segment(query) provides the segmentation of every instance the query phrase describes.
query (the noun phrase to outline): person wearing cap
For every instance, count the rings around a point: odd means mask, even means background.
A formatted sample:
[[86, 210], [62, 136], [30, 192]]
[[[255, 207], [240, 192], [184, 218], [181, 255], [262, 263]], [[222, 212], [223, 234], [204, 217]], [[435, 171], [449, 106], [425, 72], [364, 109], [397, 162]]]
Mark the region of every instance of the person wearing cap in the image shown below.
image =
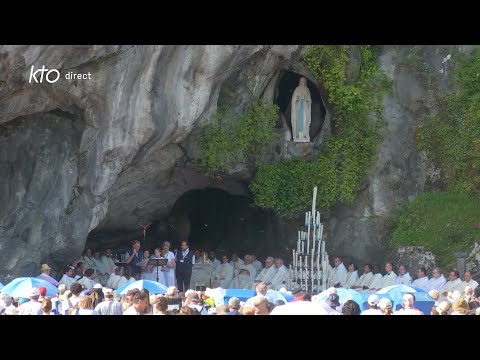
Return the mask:
[[102, 289], [104, 296], [105, 300], [101, 302], [95, 307], [95, 311], [96, 311], [101, 315], [122, 315], [123, 311], [122, 310], [122, 304], [119, 302], [114, 300], [114, 293], [112, 289], [106, 288]]
[[18, 314], [21, 315], [41, 315], [43, 314], [42, 305], [38, 300], [40, 295], [38, 288], [34, 287], [29, 291], [29, 296], [30, 300], [26, 302], [19, 306], [18, 310]]
[[41, 269], [41, 273], [37, 278], [47, 281], [55, 286], [59, 286], [59, 282], [57, 280], [50, 276], [51, 268], [47, 265], [49, 264], [42, 264]]
[[415, 303], [415, 299], [413, 294], [408, 293], [403, 295], [403, 307], [394, 313], [393, 315], [424, 315], [424, 313], [419, 309], [414, 307]]
[[393, 307], [391, 301], [387, 298], [383, 298], [379, 300], [378, 306], [379, 308], [382, 313], [382, 315], [392, 315], [393, 313]]
[[44, 298], [45, 300], [47, 290], [46, 287], [42, 286], [38, 287], [38, 288], [40, 295], [38, 299], [39, 302], [43, 302]]
[[75, 281], [73, 277], [74, 275], [74, 269], [76, 269], [72, 266], [67, 266], [63, 268], [63, 275], [59, 282], [59, 286], [60, 284], [64, 284], [68, 290], [69, 287], [70, 289], [71, 283], [72, 285]]
[[200, 315], [208, 315], [208, 311], [205, 307], [203, 302], [200, 298], [198, 294], [196, 292], [188, 293], [185, 304], [191, 308], [198, 311]]
[[326, 304], [332, 309], [328, 311], [329, 316], [330, 315], [341, 315], [342, 313], [342, 307], [339, 301], [339, 295], [336, 293], [331, 293], [328, 297], [326, 301]]
[[396, 279], [396, 284], [400, 284], [407, 285], [407, 286], [412, 284], [412, 278], [407, 269], [406, 265], [402, 264], [400, 266], [399, 264], [398, 271], [399, 273]]
[[438, 298], [439, 300], [439, 294], [437, 290], [430, 290], [428, 293], [431, 298], [435, 301], [435, 305], [436, 307], [439, 303]]
[[392, 262], [386, 262], [385, 265], [385, 270], [386, 274], [383, 276], [382, 283], [382, 288], [384, 288], [390, 286], [396, 285], [396, 280], [397, 276], [395, 272], [393, 270], [394, 266]]
[[341, 257], [338, 256], [334, 258], [334, 266], [330, 272], [329, 275], [329, 282], [332, 286], [337, 287], [342, 287], [346, 286], [347, 274], [348, 271], [344, 265]]
[[255, 315], [269, 315], [272, 309], [272, 306], [269, 301], [267, 297], [260, 295], [258, 295], [252, 298], [251, 297], [249, 304], [255, 307]]
[[369, 296], [367, 301], [368, 305], [368, 309], [362, 312], [361, 315], [383, 315], [382, 311], [378, 308], [378, 306], [380, 299], [378, 295], [374, 294], [373, 294]]
[[231, 297], [228, 301], [228, 309], [229, 311], [227, 315], [239, 315], [239, 311], [241, 307], [240, 299], [237, 297]]
[[414, 286], [422, 289], [427, 292], [429, 291], [428, 286], [429, 277], [426, 275], [427, 271], [424, 267], [421, 267], [416, 270], [416, 274], [417, 278], [412, 282], [412, 286]]

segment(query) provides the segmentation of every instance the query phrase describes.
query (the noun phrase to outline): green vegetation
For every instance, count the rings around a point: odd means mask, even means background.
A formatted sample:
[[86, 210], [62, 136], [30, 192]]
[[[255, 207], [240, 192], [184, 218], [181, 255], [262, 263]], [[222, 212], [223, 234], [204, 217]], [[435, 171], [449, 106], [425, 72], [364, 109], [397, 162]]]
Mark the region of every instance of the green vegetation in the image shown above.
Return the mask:
[[445, 268], [450, 268], [455, 266], [454, 252], [461, 251], [467, 251], [472, 248], [474, 241], [480, 239], [480, 199], [466, 194], [443, 192], [424, 193], [415, 198], [411, 203], [407, 204], [402, 214], [397, 220], [392, 237], [392, 243], [401, 246], [423, 246], [427, 250], [432, 251], [436, 257], [437, 264]]
[[219, 171], [221, 172], [230, 169], [239, 163], [250, 161], [257, 161], [262, 154], [265, 147], [270, 144], [274, 136], [273, 128], [278, 117], [278, 106], [265, 104], [261, 99], [252, 97], [249, 106], [245, 111], [240, 113], [236, 112], [231, 109], [223, 109], [214, 116], [211, 123], [206, 127], [202, 138], [200, 163], [211, 173]]
[[349, 60], [349, 46], [314, 45], [307, 48], [303, 59], [328, 91], [328, 99], [333, 107], [332, 117], [334, 121], [333, 134], [323, 151], [314, 162], [292, 160], [271, 164], [259, 164], [257, 174], [250, 187], [255, 197], [255, 204], [260, 207], [272, 209], [281, 214], [300, 211], [309, 207], [311, 203], [311, 194], [313, 186], [318, 186], [317, 206], [326, 207], [339, 200], [346, 204], [351, 204], [356, 196], [360, 180], [373, 161], [380, 135], [382, 105], [381, 100], [391, 85], [379, 68], [377, 60], [377, 48], [370, 46], [360, 46], [361, 63], [359, 72], [355, 79], [346, 79], [346, 72]]
[[99, 57], [96, 61], [97, 64], [102, 67], [106, 65], [109, 61], [117, 58], [119, 54], [118, 51], [113, 52], [109, 53], [108, 53], [103, 56]]
[[456, 87], [456, 91], [442, 96], [440, 100], [440, 111], [430, 116], [427, 121], [416, 129], [416, 145], [419, 150], [425, 150], [429, 157], [442, 172], [442, 178], [447, 190], [455, 192], [466, 193], [478, 195], [480, 191], [480, 49], [476, 48], [470, 56], [459, 54], [455, 56], [456, 65], [453, 74]]

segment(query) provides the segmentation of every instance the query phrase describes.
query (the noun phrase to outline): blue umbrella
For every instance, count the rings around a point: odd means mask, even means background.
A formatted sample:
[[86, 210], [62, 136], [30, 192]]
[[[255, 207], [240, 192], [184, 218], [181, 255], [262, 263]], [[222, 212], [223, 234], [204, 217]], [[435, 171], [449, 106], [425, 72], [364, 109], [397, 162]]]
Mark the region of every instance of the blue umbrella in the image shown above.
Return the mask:
[[140, 290], [142, 289], [146, 289], [152, 294], [165, 294], [168, 288], [164, 285], [158, 282], [147, 280], [139, 280], [134, 282], [123, 285], [114, 292], [122, 294], [127, 294], [128, 291], [136, 288]]
[[41, 279], [30, 277], [23, 277], [15, 279], [0, 290], [1, 292], [9, 295], [14, 298], [18, 298], [22, 297], [25, 298], [29, 298], [30, 294], [32, 288], [38, 288], [42, 286], [47, 289], [46, 295], [52, 297], [59, 293], [59, 289], [47, 281]]
[[[371, 294], [363, 294], [351, 289], [337, 288], [336, 290], [337, 294], [339, 297], [339, 302], [343, 304], [344, 303], [349, 300], [352, 300], [356, 302], [361, 307], [363, 303], [365, 295], [369, 295]], [[330, 296], [330, 290], [328, 289], [315, 296], [320, 300], [323, 301], [327, 301], [329, 294]]]

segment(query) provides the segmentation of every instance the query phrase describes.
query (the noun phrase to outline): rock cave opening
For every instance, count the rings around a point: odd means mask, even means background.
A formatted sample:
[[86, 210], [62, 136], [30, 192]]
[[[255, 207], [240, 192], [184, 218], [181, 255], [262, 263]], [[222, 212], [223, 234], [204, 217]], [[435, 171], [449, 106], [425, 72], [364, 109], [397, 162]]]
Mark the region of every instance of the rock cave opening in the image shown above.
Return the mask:
[[208, 187], [201, 189], [189, 190], [178, 198], [168, 216], [151, 222], [144, 239], [141, 227], [134, 232], [93, 231], [89, 234], [86, 246], [95, 249], [111, 248], [113, 253], [122, 253], [128, 249], [130, 241], [137, 239], [142, 242], [142, 247], [152, 251], [165, 240], [170, 240], [172, 250], [180, 247], [180, 242], [184, 239], [189, 240], [191, 249], [199, 249], [203, 251], [215, 250], [218, 259], [222, 254], [236, 252], [241, 256], [250, 253], [256, 254], [261, 260], [268, 255], [277, 256], [287, 256], [287, 245], [290, 235], [285, 226], [273, 212], [253, 207], [251, 198], [243, 195], [233, 195], [226, 191], [212, 187]]
[[[282, 128], [285, 122], [292, 133], [291, 114], [291, 102], [294, 90], [299, 84], [299, 80], [304, 75], [289, 71], [285, 71], [279, 78], [275, 91], [274, 100], [279, 107], [280, 113], [284, 120], [277, 123], [277, 128]], [[319, 134], [326, 115], [326, 109], [321, 96], [320, 91], [316, 85], [307, 78], [307, 85], [312, 99], [311, 112], [310, 139], [315, 139]]]
[[173, 247], [179, 247], [181, 239], [188, 239], [192, 249], [211, 250], [217, 251], [217, 258], [219, 254], [236, 252], [240, 254], [254, 253], [261, 258], [272, 251], [278, 251], [276, 240], [279, 231], [277, 216], [271, 212], [253, 207], [248, 196], [234, 195], [220, 189], [207, 187], [199, 190], [192, 190], [185, 193], [175, 203], [168, 220], [168, 238], [172, 240]]

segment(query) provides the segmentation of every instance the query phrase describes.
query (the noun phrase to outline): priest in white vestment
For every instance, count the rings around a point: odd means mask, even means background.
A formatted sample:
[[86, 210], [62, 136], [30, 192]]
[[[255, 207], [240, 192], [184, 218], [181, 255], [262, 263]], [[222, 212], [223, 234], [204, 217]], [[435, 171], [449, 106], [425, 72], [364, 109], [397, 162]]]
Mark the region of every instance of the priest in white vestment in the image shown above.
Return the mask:
[[332, 286], [337, 287], [344, 287], [346, 286], [347, 274], [347, 270], [344, 265], [342, 261], [341, 257], [335, 257], [334, 260], [334, 266], [331, 270], [329, 276], [330, 280], [329, 284]]
[[398, 269], [399, 273], [396, 279], [396, 284], [411, 285], [412, 283], [412, 279], [411, 275], [407, 272], [407, 270], [406, 266], [402, 264], [403, 265], [400, 265]]
[[252, 264], [252, 260], [250, 255], [245, 255], [244, 258], [244, 264], [242, 268], [248, 269], [249, 271], [251, 282], [252, 283], [254, 282], [256, 275], [256, 270], [254, 266]]
[[256, 269], [256, 273], [259, 274], [263, 268], [263, 266], [261, 262], [256, 258], [256, 255], [252, 254], [251, 253], [252, 260], [252, 264], [255, 268]]
[[465, 279], [462, 283], [462, 294], [464, 293], [465, 287], [469, 286], [473, 290], [478, 287], [478, 282], [472, 279], [472, 276], [470, 271], [466, 271], [464, 275], [464, 279]]
[[369, 286], [368, 292], [375, 292], [381, 290], [383, 283], [383, 277], [380, 272], [379, 266], [375, 264], [372, 267], [373, 278]]
[[249, 270], [245, 268], [241, 268], [239, 273], [233, 280], [230, 285], [230, 288], [241, 289], [250, 289], [252, 284], [249, 272]]
[[428, 283], [429, 285], [429, 279], [427, 275], [426, 274], [426, 269], [423, 267], [417, 269], [417, 279], [416, 279], [412, 282], [412, 286], [414, 286], [422, 289], [428, 292], [429, 290]]
[[358, 270], [356, 264], [354, 263], [350, 263], [348, 266], [348, 271], [346, 279], [346, 286], [345, 286], [347, 289], [350, 288], [355, 285], [359, 278], [358, 274]]
[[450, 271], [449, 275], [449, 279], [441, 289], [439, 293], [440, 293], [440, 301], [444, 301], [447, 297], [449, 292], [453, 292], [457, 291], [461, 294], [463, 294], [463, 292], [461, 292], [462, 288], [462, 282], [460, 278], [459, 277], [459, 272], [455, 270], [456, 271]]
[[87, 269], [90, 268], [97, 270], [96, 264], [93, 260], [92, 254], [92, 250], [90, 248], [86, 248], [81, 258], [81, 261], [85, 263], [87, 267]]
[[104, 254], [101, 258], [101, 260], [104, 266], [104, 268], [108, 276], [107, 280], [114, 271], [115, 266], [116, 267], [114, 260], [113, 261], [111, 251], [110, 249], [106, 249], [104, 252]]
[[363, 270], [364, 268], [364, 272], [357, 281], [354, 286], [351, 287], [351, 289], [356, 289], [360, 291], [363, 289], [364, 290], [368, 289], [373, 279], [372, 266], [369, 264], [365, 264]]
[[214, 251], [210, 251], [208, 254], [208, 257], [207, 264], [213, 267], [213, 273], [215, 273], [222, 263], [216, 258], [216, 255]]
[[222, 264], [218, 267], [214, 277], [212, 286], [213, 288], [220, 287], [224, 289], [228, 289], [233, 278], [234, 271], [233, 266], [228, 263], [228, 258], [225, 254], [222, 257]]
[[273, 290], [278, 290], [283, 287], [285, 287], [285, 283], [286, 284], [289, 277], [289, 272], [287, 267], [283, 264], [283, 260], [281, 258], [277, 258], [276, 260], [275, 258], [275, 264], [276, 272], [272, 280], [271, 281]]
[[96, 276], [95, 270], [91, 268], [87, 269], [83, 277], [77, 281], [79, 283], [83, 285], [84, 285], [87, 290], [91, 289], [97, 283], [94, 279]]
[[430, 278], [427, 285], [429, 290], [429, 291], [434, 290], [435, 290], [440, 294], [442, 287], [446, 284], [446, 280], [442, 273], [441, 275], [441, 270], [439, 267], [435, 267], [432, 271], [432, 278]]
[[244, 261], [238, 257], [239, 256], [235, 253], [233, 253], [231, 257], [230, 263], [233, 267], [234, 269], [234, 276], [237, 276], [241, 267], [243, 267], [244, 263]]
[[385, 269], [386, 273], [383, 277], [382, 284], [382, 288], [384, 288], [390, 286], [396, 285], [396, 280], [397, 276], [394, 272], [393, 269], [393, 263], [391, 262], [386, 262], [385, 265]]
[[255, 279], [255, 283], [253, 284], [252, 289], [255, 289], [256, 285], [257, 284], [263, 282], [267, 284], [267, 285], [271, 285], [273, 279], [276, 274], [276, 268], [274, 265], [274, 258], [272, 257], [267, 257], [265, 261], [265, 268], [262, 269]]
[[123, 267], [119, 267], [121, 266], [115, 268], [114, 273], [112, 273], [108, 281], [107, 282], [107, 287], [115, 290], [127, 282], [127, 280], [123, 275], [124, 271]]
[[92, 259], [95, 264], [97, 278], [95, 280], [99, 283], [103, 285], [106, 285], [108, 278], [107, 270], [104, 265], [104, 264], [101, 260], [100, 251], [95, 251]]
[[74, 272], [74, 268], [71, 266], [67, 266], [63, 268], [64, 273], [62, 277], [59, 282], [59, 285], [64, 284], [66, 288], [67, 289], [71, 288], [70, 287], [75, 281], [73, 277]]

